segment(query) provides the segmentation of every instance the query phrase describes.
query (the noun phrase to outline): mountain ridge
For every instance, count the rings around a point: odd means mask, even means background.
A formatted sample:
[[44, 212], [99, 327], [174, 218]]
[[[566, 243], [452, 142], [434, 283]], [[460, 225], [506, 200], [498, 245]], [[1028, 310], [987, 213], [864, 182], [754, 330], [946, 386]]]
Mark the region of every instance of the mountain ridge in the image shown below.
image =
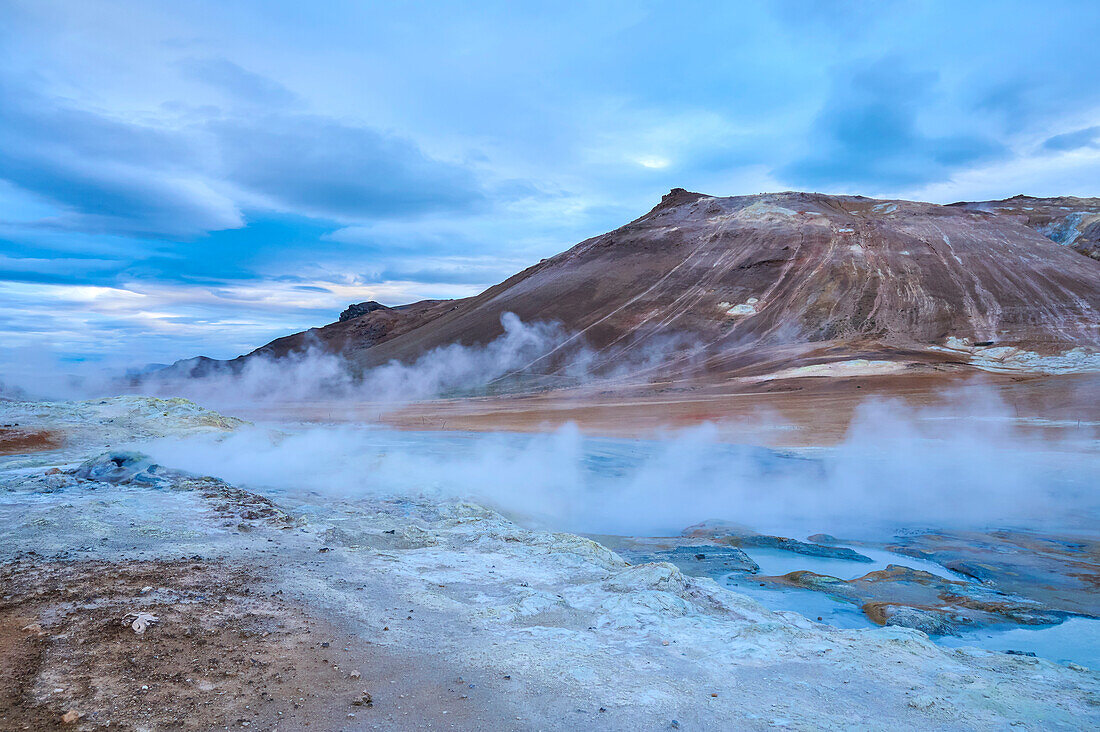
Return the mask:
[[[611, 364], [669, 338], [681, 340], [667, 360], [669, 365], [690, 356], [694, 365], [711, 374], [752, 375], [839, 361], [894, 361], [931, 367], [952, 362], [1009, 368], [1072, 369], [1082, 362], [1077, 351], [1095, 352], [1100, 344], [1100, 262], [1090, 258], [1100, 237], [1100, 199], [1016, 197], [997, 201], [938, 204], [797, 192], [719, 198], [675, 188], [647, 213], [615, 230], [588, 239], [526, 269], [472, 297], [455, 300], [428, 300], [395, 307], [354, 304], [336, 323], [280, 338], [234, 360], [204, 363], [197, 375], [240, 366], [259, 355], [277, 358], [313, 347], [342, 354], [357, 368], [370, 368], [394, 360], [407, 362], [447, 344], [483, 345], [502, 334], [501, 315], [510, 311], [526, 322], [544, 321], [562, 324], [570, 343], [582, 342], [599, 363]], [[562, 365], [547, 357], [539, 370], [552, 371]]]

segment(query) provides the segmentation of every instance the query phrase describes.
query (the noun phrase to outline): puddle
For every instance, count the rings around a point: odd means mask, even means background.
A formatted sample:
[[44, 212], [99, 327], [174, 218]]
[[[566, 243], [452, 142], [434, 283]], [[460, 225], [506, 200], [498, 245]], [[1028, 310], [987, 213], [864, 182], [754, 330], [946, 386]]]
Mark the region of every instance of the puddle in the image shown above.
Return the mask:
[[1005, 629], [984, 629], [966, 632], [956, 637], [945, 637], [936, 640], [947, 647], [974, 646], [988, 650], [1001, 651], [1013, 650], [1033, 653], [1037, 656], [1060, 663], [1073, 662], [1094, 669], [1100, 669], [1100, 620], [1080, 617], [1073, 617], [1058, 625], [1035, 627], [1017, 627]]
[[761, 587], [752, 575], [729, 575], [718, 582], [732, 591], [750, 596], [769, 609], [795, 612], [811, 620], [819, 621], [837, 628], [870, 628], [877, 627], [854, 604], [833, 598], [823, 593], [796, 588], [780, 589]]
[[858, 546], [849, 546], [855, 551], [875, 561], [864, 562], [804, 555], [779, 549], [750, 547], [742, 549], [760, 566], [759, 576], [779, 576], [795, 571], [806, 570], [844, 580], [856, 579], [870, 572], [881, 570], [892, 564], [905, 566], [912, 569], [925, 571], [951, 580], [963, 580], [967, 579], [935, 563], [885, 551]]

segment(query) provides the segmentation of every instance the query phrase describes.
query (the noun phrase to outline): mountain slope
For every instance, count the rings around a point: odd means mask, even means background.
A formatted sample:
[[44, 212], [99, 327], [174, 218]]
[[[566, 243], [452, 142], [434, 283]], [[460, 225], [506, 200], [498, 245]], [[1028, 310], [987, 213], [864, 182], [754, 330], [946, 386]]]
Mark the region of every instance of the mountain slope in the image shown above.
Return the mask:
[[951, 204], [972, 211], [981, 211], [1003, 216], [1011, 216], [1057, 243], [1065, 245], [1084, 255], [1100, 261], [1100, 198], [1061, 197], [1042, 199], [1019, 195], [1009, 199], [984, 202]]
[[583, 343], [597, 367], [646, 363], [651, 374], [689, 363], [694, 370], [721, 375], [755, 376], [834, 362], [869, 361], [928, 366], [968, 362], [994, 368], [1059, 371], [1095, 367], [1100, 338], [1100, 264], [1044, 236], [1037, 228], [1075, 224], [1050, 202], [1045, 214], [1023, 213], [1020, 201], [943, 205], [805, 193], [786, 193], [720, 198], [675, 189], [647, 214], [621, 228], [583, 242], [520, 273], [474, 297], [455, 301], [429, 301], [398, 308], [377, 308], [342, 322], [273, 342], [253, 353], [281, 355], [311, 342], [344, 353], [357, 365], [368, 368], [394, 359], [408, 362], [433, 349], [453, 343], [484, 344], [502, 334], [501, 315], [512, 311], [524, 321], [560, 322], [570, 338], [528, 365], [533, 372], [559, 369]]

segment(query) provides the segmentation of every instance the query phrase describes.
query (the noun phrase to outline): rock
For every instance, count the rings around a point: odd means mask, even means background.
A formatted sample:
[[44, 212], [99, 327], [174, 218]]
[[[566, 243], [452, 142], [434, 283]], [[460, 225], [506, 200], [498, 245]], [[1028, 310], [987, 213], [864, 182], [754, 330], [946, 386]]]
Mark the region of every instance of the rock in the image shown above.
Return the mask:
[[926, 532], [899, 537], [887, 550], [937, 563], [953, 571], [1005, 592], [1033, 598], [1052, 610], [1100, 618], [1100, 593], [1095, 592], [1100, 580], [1100, 541], [1096, 537], [1059, 535], [1007, 530], [983, 531]]
[[424, 548], [437, 545], [439, 540], [430, 532], [414, 524], [407, 524], [398, 528], [380, 531], [360, 528], [343, 528], [333, 527], [326, 530], [321, 537], [326, 542], [341, 544], [350, 549], [362, 549], [403, 550]]
[[685, 537], [707, 538], [719, 543], [735, 547], [757, 547], [777, 549], [805, 555], [868, 563], [873, 563], [872, 559], [847, 547], [830, 546], [783, 537], [755, 533], [745, 528], [719, 521], [709, 521], [689, 527], [682, 532]]
[[132, 612], [126, 614], [123, 618], [123, 623], [130, 625], [136, 634], [141, 635], [145, 632], [148, 627], [159, 622], [159, 618], [147, 612]]
[[889, 626], [906, 627], [922, 631], [929, 635], [950, 635], [955, 633], [957, 629], [948, 616], [943, 613], [902, 606], [886, 606], [881, 612], [885, 620], [884, 625]]
[[373, 700], [371, 695], [368, 691], [363, 691], [361, 696], [352, 701], [352, 706], [373, 707]]
[[366, 301], [366, 302], [351, 304], [339, 315], [339, 322], [345, 322], [352, 319], [357, 318], [377, 310], [389, 310], [391, 309], [375, 301]]
[[848, 581], [807, 571], [798, 571], [776, 578], [762, 578], [765, 584], [800, 587], [826, 593], [859, 605], [867, 617], [877, 624], [913, 628], [934, 635], [953, 633], [961, 626], [979, 626], [1006, 621], [1023, 625], [1052, 624], [1062, 622], [1064, 615], [1052, 611], [1037, 601], [1001, 592], [979, 584], [950, 580], [930, 573], [890, 564], [886, 569], [869, 573], [862, 577]]
[[706, 545], [692, 544], [678, 546], [668, 549], [651, 550], [647, 548], [634, 551], [623, 552], [628, 559], [639, 564], [657, 562], [665, 562], [672, 563], [689, 576], [714, 576], [737, 572], [754, 574], [759, 571], [759, 565], [739, 548], [726, 545]]
[[678, 595], [687, 590], [688, 582], [680, 570], [672, 564], [667, 562], [655, 562], [632, 567], [612, 577], [606, 584], [607, 589], [618, 592], [632, 592], [650, 590], [669, 592]]
[[76, 723], [83, 715], [83, 714], [74, 709], [71, 709], [62, 715], [61, 716], [61, 723], [67, 725]]
[[87, 461], [77, 468], [73, 474], [82, 479], [119, 485], [141, 485], [160, 488], [169, 486], [173, 480], [183, 476], [180, 472], [166, 469], [152, 461], [148, 456], [137, 452], [122, 451], [107, 453]]

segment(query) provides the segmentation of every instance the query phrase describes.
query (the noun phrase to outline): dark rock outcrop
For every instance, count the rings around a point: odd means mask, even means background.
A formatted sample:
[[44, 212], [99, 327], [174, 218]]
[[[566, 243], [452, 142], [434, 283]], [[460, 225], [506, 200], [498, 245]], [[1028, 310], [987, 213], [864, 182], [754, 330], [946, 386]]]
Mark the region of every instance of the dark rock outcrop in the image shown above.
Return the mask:
[[368, 302], [356, 303], [350, 305], [340, 314], [338, 322], [344, 322], [380, 310], [388, 310], [391, 309], [375, 301], [366, 301]]

